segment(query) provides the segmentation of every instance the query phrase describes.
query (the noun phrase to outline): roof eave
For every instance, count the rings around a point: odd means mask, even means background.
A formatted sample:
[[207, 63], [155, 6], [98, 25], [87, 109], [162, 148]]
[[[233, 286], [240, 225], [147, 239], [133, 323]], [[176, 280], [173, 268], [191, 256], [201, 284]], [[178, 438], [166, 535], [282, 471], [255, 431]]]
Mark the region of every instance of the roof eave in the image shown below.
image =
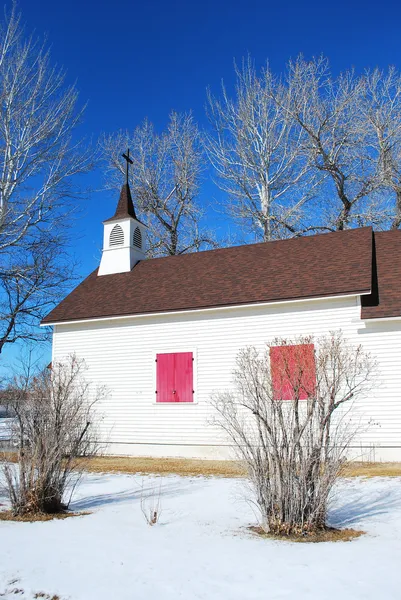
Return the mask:
[[103, 221], [102, 222], [103, 225], [107, 223], [114, 222], [119, 222], [127, 220], [133, 220], [139, 223], [145, 227], [148, 227], [141, 221], [137, 217], [133, 217], [129, 215], [119, 217], [117, 215]]
[[178, 314], [184, 314], [199, 312], [228, 310], [238, 308], [252, 308], [271, 305], [316, 301], [354, 297], [371, 294], [371, 290], [355, 291], [338, 294], [334, 294], [323, 296], [312, 296], [288, 299], [271, 300], [249, 303], [238, 303], [196, 308], [191, 307], [167, 311], [162, 311], [146, 312], [115, 315], [111, 314], [98, 317], [90, 317], [78, 319], [51, 321], [49, 322], [41, 322], [39, 326], [43, 327], [67, 324], [72, 324], [99, 321], [149, 317]]

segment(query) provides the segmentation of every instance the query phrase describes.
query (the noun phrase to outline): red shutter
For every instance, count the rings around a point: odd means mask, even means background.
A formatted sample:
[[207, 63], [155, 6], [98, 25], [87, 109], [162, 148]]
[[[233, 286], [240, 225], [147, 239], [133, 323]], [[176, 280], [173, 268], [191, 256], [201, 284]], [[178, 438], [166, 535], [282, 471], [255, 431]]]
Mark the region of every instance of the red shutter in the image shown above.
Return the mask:
[[172, 396], [172, 391], [174, 388], [174, 354], [157, 354], [156, 361], [157, 380], [156, 387], [157, 391], [156, 400], [158, 402], [169, 402], [173, 401]]
[[179, 352], [181, 353], [158, 354], [156, 358], [157, 362], [157, 402], [193, 402], [193, 356], [192, 352]]
[[304, 400], [313, 395], [315, 391], [316, 383], [316, 370], [314, 350], [314, 344], [305, 344], [301, 345], [283, 346], [270, 347], [270, 362], [274, 399], [279, 400], [294, 400], [297, 395], [300, 400]]

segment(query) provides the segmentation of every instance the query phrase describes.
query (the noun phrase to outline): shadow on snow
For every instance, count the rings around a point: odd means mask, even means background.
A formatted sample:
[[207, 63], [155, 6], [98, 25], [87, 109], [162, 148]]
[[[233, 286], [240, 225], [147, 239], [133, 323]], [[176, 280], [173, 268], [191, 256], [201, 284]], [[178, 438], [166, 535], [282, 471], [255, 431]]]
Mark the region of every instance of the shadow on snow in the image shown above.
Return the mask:
[[[138, 486], [130, 490], [125, 490], [89, 496], [72, 501], [70, 508], [75, 511], [88, 510], [105, 506], [126, 503], [124, 502], [140, 501], [142, 497], [146, 498], [152, 496], [159, 497], [159, 487], [157, 483], [154, 484], [143, 488]], [[160, 498], [177, 496], [194, 492], [197, 487], [192, 481], [191, 485], [187, 485], [172, 483], [165, 483], [161, 485]]]
[[363, 519], [367, 519], [388, 513], [394, 509], [401, 509], [401, 486], [397, 489], [383, 490], [372, 495], [367, 496], [363, 489], [358, 495], [353, 495], [352, 499], [348, 502], [343, 503], [330, 509], [328, 521], [331, 526], [338, 527], [345, 527], [357, 523]]

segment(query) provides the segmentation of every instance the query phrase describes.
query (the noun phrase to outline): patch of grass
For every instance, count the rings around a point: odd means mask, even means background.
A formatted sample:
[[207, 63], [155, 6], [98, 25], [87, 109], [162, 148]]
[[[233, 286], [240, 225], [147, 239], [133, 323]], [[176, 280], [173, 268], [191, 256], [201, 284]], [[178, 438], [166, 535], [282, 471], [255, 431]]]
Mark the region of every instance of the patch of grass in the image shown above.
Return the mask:
[[251, 526], [247, 529], [254, 534], [264, 538], [275, 540], [300, 543], [340, 542], [338, 541], [348, 542], [366, 533], [360, 530], [327, 528], [323, 530], [309, 533], [302, 535], [276, 535], [265, 532], [261, 526]]
[[[98, 456], [85, 461], [85, 469], [91, 472], [107, 472], [153, 474], [176, 474], [186, 476], [210, 476], [233, 477], [243, 477], [247, 474], [245, 467], [238, 462], [225, 460], [207, 460], [164, 458]], [[349, 462], [344, 467], [341, 474], [344, 477], [356, 477], [401, 476], [401, 463], [383, 463]]]
[[24, 515], [15, 516], [11, 510], [4, 511], [0, 511], [0, 521], [32, 522], [42, 521], [42, 522], [56, 519], [61, 520], [71, 517], [78, 517], [88, 515], [92, 513], [88, 512], [64, 512], [51, 514], [45, 513], [32, 513]]
[[177, 474], [185, 476], [210, 476], [233, 477], [241, 477], [245, 476], [246, 472], [244, 468], [240, 463], [232, 461], [228, 461], [164, 458], [98, 456], [85, 461], [85, 470], [92, 472], [106, 472], [129, 473], [154, 474]]
[[351, 461], [346, 463], [341, 473], [342, 477], [401, 477], [401, 462], [363, 462]]
[[5, 461], [15, 463], [17, 462], [18, 454], [17, 452], [13, 451], [0, 451], [0, 461]]
[[[95, 472], [155, 474], [176, 474], [184, 476], [208, 476], [233, 477], [243, 477], [247, 474], [245, 467], [239, 462], [227, 460], [207, 460], [175, 458], [131, 457], [105, 456], [100, 456], [89, 459], [82, 459], [82, 467], [89, 472]], [[401, 477], [401, 462], [365, 462], [350, 461], [342, 468], [341, 477]], [[0, 454], [0, 459], [6, 460], [10, 462], [16, 462], [17, 455], [14, 451]]]

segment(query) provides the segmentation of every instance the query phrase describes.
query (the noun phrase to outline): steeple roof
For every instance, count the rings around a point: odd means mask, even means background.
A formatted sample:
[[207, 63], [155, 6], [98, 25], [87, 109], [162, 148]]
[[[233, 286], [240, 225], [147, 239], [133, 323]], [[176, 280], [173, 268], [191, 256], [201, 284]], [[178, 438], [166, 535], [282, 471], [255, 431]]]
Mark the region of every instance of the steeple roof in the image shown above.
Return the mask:
[[132, 199], [130, 188], [128, 183], [125, 183], [122, 187], [120, 194], [119, 200], [117, 206], [114, 216], [103, 222], [108, 222], [128, 217], [131, 217], [138, 220], [136, 215], [135, 210]]

